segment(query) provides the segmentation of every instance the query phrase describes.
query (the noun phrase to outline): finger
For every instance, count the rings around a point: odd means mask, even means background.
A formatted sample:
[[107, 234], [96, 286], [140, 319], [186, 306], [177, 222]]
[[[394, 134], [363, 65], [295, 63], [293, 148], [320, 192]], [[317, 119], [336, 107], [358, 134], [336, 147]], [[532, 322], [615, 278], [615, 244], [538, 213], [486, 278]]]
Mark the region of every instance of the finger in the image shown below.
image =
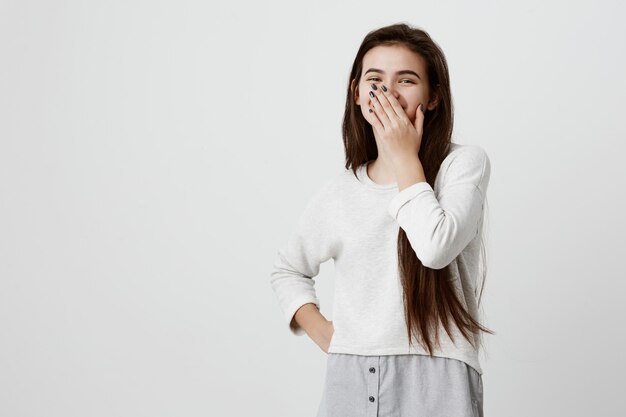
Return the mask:
[[423, 132], [423, 124], [425, 116], [424, 111], [424, 107], [422, 103], [420, 103], [417, 108], [416, 111], [416, 115], [415, 119], [414, 126], [417, 132], [421, 135]]
[[385, 126], [389, 126], [393, 119], [397, 119], [397, 115], [389, 103], [385, 98], [381, 88], [377, 90], [373, 91], [376, 98], [373, 99], [379, 106], [383, 115], [383, 123]]
[[370, 108], [369, 111], [370, 117], [370, 121], [373, 126], [373, 128], [377, 130], [377, 131], [381, 131], [384, 130], [384, 127], [380, 121], [374, 109]]
[[404, 110], [396, 98], [391, 94], [387, 91], [386, 93], [381, 87], [378, 97], [382, 105], [390, 116], [395, 116], [399, 119], [405, 122], [410, 121]]
[[391, 121], [385, 110], [383, 108], [375, 93], [372, 91], [370, 91], [371, 103], [373, 107], [374, 111], [378, 118], [383, 128], [390, 126]]

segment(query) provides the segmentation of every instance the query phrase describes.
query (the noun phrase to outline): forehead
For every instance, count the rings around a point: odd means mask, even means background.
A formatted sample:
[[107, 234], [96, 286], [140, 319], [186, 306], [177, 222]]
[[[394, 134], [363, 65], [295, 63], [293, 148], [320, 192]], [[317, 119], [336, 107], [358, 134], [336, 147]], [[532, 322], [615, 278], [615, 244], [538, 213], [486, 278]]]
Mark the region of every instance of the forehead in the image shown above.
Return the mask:
[[379, 68], [386, 72], [394, 72], [398, 70], [408, 69], [412, 69], [420, 74], [425, 73], [426, 66], [426, 62], [422, 56], [409, 49], [403, 45], [379, 45], [369, 50], [363, 57], [363, 73], [369, 68]]

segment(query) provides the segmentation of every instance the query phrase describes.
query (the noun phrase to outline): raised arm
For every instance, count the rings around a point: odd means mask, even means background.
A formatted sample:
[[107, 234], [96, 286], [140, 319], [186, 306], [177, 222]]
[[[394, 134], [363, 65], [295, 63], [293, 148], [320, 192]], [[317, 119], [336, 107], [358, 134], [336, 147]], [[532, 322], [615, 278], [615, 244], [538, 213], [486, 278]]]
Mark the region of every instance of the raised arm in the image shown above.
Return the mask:
[[434, 269], [440, 269], [450, 264], [477, 234], [479, 222], [483, 214], [483, 206], [490, 177], [490, 161], [484, 149], [475, 145], [467, 145], [463, 149], [457, 150], [448, 164], [445, 159], [442, 168], [443, 181], [437, 198], [433, 189], [427, 182], [418, 182], [404, 189], [394, 196], [388, 206], [388, 212], [405, 232], [413, 249], [424, 266]]

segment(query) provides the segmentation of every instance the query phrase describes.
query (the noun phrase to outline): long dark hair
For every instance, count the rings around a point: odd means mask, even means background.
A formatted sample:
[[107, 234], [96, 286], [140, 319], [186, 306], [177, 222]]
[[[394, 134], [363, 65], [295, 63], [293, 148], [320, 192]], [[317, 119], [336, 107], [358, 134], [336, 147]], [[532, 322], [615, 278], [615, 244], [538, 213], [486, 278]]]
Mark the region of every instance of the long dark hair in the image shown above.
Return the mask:
[[[422, 164], [427, 181], [432, 187], [442, 162], [449, 153], [453, 126], [453, 109], [447, 61], [442, 50], [424, 30], [402, 23], [398, 23], [369, 32], [362, 42], [355, 57], [349, 79], [342, 129], [345, 154], [345, 168], [352, 170], [356, 177], [359, 166], [377, 158], [378, 152], [372, 127], [363, 116], [354, 100], [363, 68], [362, 64], [364, 55], [372, 48], [381, 45], [403, 45], [423, 57], [427, 64], [427, 72], [431, 94], [436, 94], [439, 98], [437, 106], [432, 110], [425, 113], [423, 132], [418, 156]], [[425, 267], [414, 252], [404, 230], [400, 228], [397, 240], [399, 269], [402, 281], [404, 305], [409, 343], [413, 342], [412, 333], [417, 335], [428, 354], [432, 356], [433, 346], [430, 333], [435, 330], [436, 345], [440, 347], [439, 334], [439, 321], [443, 325], [450, 338], [454, 340], [450, 330], [450, 318], [468, 341], [476, 348], [474, 333], [482, 341], [479, 331], [496, 334], [482, 325], [472, 317], [457, 297], [452, 283], [449, 266], [438, 270]], [[478, 305], [482, 296], [485, 281], [483, 277]], [[484, 260], [484, 245], [481, 243], [481, 251]]]

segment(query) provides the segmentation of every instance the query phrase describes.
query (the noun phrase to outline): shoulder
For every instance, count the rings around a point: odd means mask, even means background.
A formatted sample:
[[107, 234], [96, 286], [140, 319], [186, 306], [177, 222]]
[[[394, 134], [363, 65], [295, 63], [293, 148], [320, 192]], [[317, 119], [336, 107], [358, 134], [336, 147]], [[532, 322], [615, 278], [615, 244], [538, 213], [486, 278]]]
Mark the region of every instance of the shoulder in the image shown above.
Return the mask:
[[485, 191], [491, 174], [491, 163], [487, 152], [481, 145], [451, 143], [450, 149], [440, 168], [441, 175], [438, 175], [444, 183], [464, 181], [472, 182], [483, 191]]
[[339, 199], [352, 189], [359, 181], [358, 177], [354, 173], [350, 168], [340, 167], [331, 172], [326, 180], [322, 184], [318, 192], [320, 196], [324, 196], [331, 199], [334, 197]]
[[448, 154], [442, 164], [447, 163], [449, 164], [456, 160], [459, 160], [457, 162], [471, 163], [481, 165], [483, 165], [488, 162], [489, 158], [487, 152], [482, 146], [473, 144], [460, 144], [452, 142], [450, 145], [450, 149]]

